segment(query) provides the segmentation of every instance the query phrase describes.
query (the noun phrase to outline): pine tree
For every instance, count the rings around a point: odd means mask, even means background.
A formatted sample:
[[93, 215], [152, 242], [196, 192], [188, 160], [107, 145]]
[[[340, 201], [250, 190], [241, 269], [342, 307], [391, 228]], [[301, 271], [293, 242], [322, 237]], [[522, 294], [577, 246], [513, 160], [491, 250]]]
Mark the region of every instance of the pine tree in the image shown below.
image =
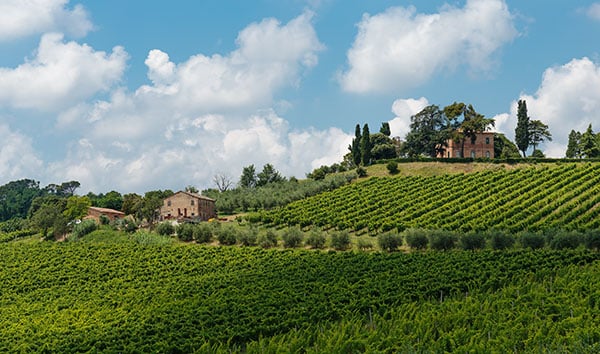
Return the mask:
[[580, 142], [581, 138], [581, 133], [574, 130], [571, 130], [571, 131], [568, 137], [568, 143], [567, 150], [565, 156], [568, 158], [581, 158]]
[[529, 146], [530, 139], [529, 138], [529, 119], [525, 100], [519, 100], [518, 103], [517, 121], [517, 125], [515, 129], [515, 140], [516, 144], [519, 149], [523, 153], [523, 157], [526, 157], [526, 151]]
[[592, 129], [592, 125], [590, 124], [587, 129], [585, 133], [582, 134], [580, 142], [580, 148], [582, 155], [588, 158], [593, 158], [600, 157], [600, 148], [598, 144], [597, 138]]
[[362, 137], [360, 142], [360, 146], [361, 160], [363, 165], [366, 166], [370, 164], [371, 160], [371, 151], [372, 147], [371, 142], [369, 129], [368, 124], [364, 124], [362, 133]]
[[391, 132], [389, 122], [383, 122], [381, 127], [380, 129], [380, 133], [384, 134], [384, 135], [389, 137], [391, 134]]

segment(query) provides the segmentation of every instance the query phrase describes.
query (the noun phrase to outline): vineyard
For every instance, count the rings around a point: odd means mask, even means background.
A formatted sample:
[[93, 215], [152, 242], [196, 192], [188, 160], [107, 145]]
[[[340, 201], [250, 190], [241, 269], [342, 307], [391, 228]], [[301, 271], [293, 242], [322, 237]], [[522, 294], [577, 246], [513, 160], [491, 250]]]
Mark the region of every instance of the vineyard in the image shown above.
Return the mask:
[[533, 231], [552, 229], [584, 230], [600, 228], [600, 163], [565, 163], [561, 164], [547, 164], [535, 167], [512, 169], [498, 169], [471, 173], [422, 176], [374, 177], [292, 203], [285, 207], [269, 211], [264, 211], [250, 215], [249, 220], [270, 225], [299, 225], [303, 227], [313, 225], [325, 228], [351, 229], [356, 231], [365, 230], [377, 232], [410, 227], [416, 228], [453, 230], [465, 232], [486, 230], [492, 228], [515, 232], [526, 230]]
[[0, 245], [0, 352], [239, 352], [452, 351], [530, 351], [595, 352], [600, 341], [600, 292], [596, 285], [600, 282], [599, 253], [585, 250], [558, 251], [546, 250], [424, 252], [404, 253], [325, 252], [301, 250], [269, 250], [239, 247], [211, 247], [178, 244], [148, 245], [133, 243], [38, 242], [34, 243], [9, 243]]

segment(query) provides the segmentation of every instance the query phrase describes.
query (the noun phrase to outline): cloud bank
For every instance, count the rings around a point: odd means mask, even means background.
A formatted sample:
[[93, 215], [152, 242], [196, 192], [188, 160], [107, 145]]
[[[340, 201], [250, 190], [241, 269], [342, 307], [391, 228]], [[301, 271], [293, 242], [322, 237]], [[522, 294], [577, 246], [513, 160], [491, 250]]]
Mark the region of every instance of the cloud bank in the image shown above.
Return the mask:
[[430, 79], [434, 74], [463, 65], [473, 72], [488, 72], [496, 63], [494, 56], [502, 46], [513, 40], [517, 34], [511, 14], [503, 0], [468, 0], [463, 8], [445, 6], [436, 14], [422, 14], [417, 12], [415, 7], [392, 7], [382, 13], [373, 16], [366, 14], [358, 25], [358, 33], [351, 48], [347, 53], [348, 69], [340, 75], [340, 82], [343, 89], [349, 92], [360, 93], [402, 91], [422, 84]]

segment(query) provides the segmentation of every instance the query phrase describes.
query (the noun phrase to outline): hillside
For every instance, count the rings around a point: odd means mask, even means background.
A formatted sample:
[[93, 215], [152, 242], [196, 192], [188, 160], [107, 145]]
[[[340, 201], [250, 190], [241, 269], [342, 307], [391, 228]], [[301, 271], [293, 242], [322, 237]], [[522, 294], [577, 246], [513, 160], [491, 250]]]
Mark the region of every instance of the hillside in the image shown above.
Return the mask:
[[[494, 228], [515, 232], [526, 230], [534, 231], [557, 228], [582, 230], [600, 227], [600, 184], [600, 162], [582, 163], [560, 163], [512, 166], [492, 165], [487, 168], [475, 168], [475, 172], [461, 172], [461, 166], [437, 166], [426, 168], [413, 167], [401, 165], [402, 174], [392, 177], [371, 177], [346, 186], [292, 203], [282, 208], [255, 214], [249, 219], [271, 225], [314, 225], [327, 228], [351, 229], [357, 231], [379, 232], [393, 229], [416, 228], [468, 231]], [[444, 172], [444, 168], [451, 168], [450, 172]]]

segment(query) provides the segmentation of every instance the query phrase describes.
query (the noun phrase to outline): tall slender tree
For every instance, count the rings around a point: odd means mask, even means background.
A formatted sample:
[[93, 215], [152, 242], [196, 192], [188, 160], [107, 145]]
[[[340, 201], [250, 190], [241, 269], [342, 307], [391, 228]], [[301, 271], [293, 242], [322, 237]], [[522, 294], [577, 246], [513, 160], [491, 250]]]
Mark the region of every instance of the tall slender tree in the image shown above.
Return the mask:
[[361, 160], [363, 165], [366, 166], [370, 164], [371, 160], [371, 151], [372, 147], [370, 133], [369, 129], [368, 124], [364, 124], [360, 144]]
[[362, 156], [361, 155], [361, 150], [360, 146], [362, 137], [361, 132], [360, 124], [357, 124], [355, 128], [355, 138], [353, 139], [349, 149], [351, 153], [353, 163], [357, 166], [360, 164]]
[[581, 158], [581, 151], [580, 147], [581, 133], [577, 131], [573, 130], [572, 129], [568, 137], [568, 144], [565, 156], [568, 158]]
[[383, 122], [381, 127], [380, 129], [380, 133], [384, 134], [384, 135], [389, 137], [391, 134], [391, 132], [389, 122]]
[[518, 102], [517, 121], [517, 125], [515, 129], [515, 141], [518, 148], [523, 153], [523, 157], [526, 157], [526, 152], [530, 142], [529, 133], [529, 129], [530, 125], [529, 121], [530, 119], [528, 115], [526, 101], [524, 100], [519, 100]]
[[582, 155], [586, 158], [593, 158], [600, 157], [600, 148], [598, 144], [597, 138], [592, 129], [592, 125], [590, 123], [585, 133], [582, 134], [580, 142], [580, 147]]

